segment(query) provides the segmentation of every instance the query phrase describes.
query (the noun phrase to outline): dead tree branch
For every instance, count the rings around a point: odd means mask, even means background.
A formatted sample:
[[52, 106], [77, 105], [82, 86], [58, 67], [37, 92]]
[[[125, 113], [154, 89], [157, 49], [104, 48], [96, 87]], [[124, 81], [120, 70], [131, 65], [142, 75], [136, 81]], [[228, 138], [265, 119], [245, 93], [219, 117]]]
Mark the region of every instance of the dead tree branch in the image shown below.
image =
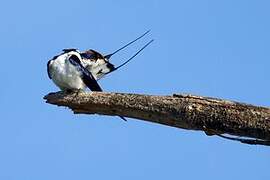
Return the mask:
[[61, 92], [51, 93], [44, 97], [47, 103], [68, 107], [73, 110], [74, 113], [91, 114], [114, 115], [122, 116], [139, 119], [147, 121], [190, 130], [199, 130], [204, 131], [209, 135], [217, 135], [227, 137], [222, 134], [227, 134], [240, 137], [254, 138], [252, 139], [228, 137], [227, 138], [228, 139], [236, 140], [244, 143], [270, 145], [270, 109], [265, 107], [260, 107], [242, 103], [213, 98], [190, 95], [175, 94], [172, 96], [161, 96], [147, 95], [116, 93], [94, 92], [75, 94], [77, 93], [68, 94]]

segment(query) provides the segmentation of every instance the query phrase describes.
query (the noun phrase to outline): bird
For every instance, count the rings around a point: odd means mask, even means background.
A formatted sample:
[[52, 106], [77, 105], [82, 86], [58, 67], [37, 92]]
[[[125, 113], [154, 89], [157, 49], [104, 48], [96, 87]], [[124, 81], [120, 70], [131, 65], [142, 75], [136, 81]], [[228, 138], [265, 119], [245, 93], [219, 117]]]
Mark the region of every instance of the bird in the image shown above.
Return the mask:
[[[138, 51], [126, 61], [120, 65], [116, 67], [108, 61], [112, 56], [141, 38], [150, 32], [148, 31], [144, 33], [144, 34], [120, 48], [113, 52], [107, 55], [103, 55], [97, 51], [90, 49], [83, 51], [82, 52], [75, 48], [63, 49], [61, 54], [54, 56], [47, 64], [47, 70], [48, 76], [54, 83], [57, 86], [63, 91], [70, 92], [77, 92], [88, 88], [92, 91], [97, 91], [101, 92], [103, 90], [100, 86], [97, 81], [102, 78], [106, 75], [110, 73], [115, 71], [126, 64], [130, 61], [136, 56], [144, 49], [154, 41], [153, 39], [146, 44]], [[119, 116], [122, 119], [126, 121], [125, 117]]]
[[79, 51], [75, 49], [68, 49], [70, 50], [65, 49], [63, 53], [59, 55], [54, 57], [53, 59], [48, 61], [47, 68], [48, 75], [51, 80], [63, 91], [69, 91], [84, 90], [87, 86], [90, 90], [95, 91], [102, 91], [102, 89], [94, 78], [91, 72], [82, 65], [82, 59]]

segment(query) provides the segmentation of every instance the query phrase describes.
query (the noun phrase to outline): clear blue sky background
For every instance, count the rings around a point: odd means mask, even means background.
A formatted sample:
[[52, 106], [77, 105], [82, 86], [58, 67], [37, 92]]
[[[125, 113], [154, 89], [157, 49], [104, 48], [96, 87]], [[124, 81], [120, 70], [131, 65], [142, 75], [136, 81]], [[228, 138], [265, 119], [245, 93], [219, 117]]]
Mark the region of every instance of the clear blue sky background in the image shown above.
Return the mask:
[[37, 180], [110, 179], [114, 180], [125, 179], [221, 179], [269, 179], [270, 149], [262, 146], [251, 146], [229, 141], [215, 137], [207, 137], [204, 133], [177, 129], [132, 119], [126, 123], [115, 117], [75, 115], [69, 110], [46, 104], [42, 98], [49, 92], [59, 91], [57, 87], [48, 79], [46, 71], [46, 62], [64, 48], [76, 47], [82, 50], [92, 48], [107, 54], [151, 28], [151, 35], [111, 59], [116, 64], [120, 64], [147, 41], [154, 37], [155, 42], [133, 61], [124, 68], [99, 81], [104, 90], [111, 92], [120, 92], [141, 93], [162, 95], [182, 92], [229, 99], [264, 106], [270, 106], [270, 90], [269, 79], [270, 55], [269, 50], [270, 46], [269, 1], [228, 0], [224, 1], [209, 0], [163, 1], [154, 0], [142, 1], [101, 1], [66, 0], [58, 1], [51, 0], [43, 1], [26, 0], [22, 1], [10, 1], [1, 2], [0, 20], [1, 60], [0, 78], [1, 82], [0, 95], [1, 122], [0, 131], [0, 179], [11, 180]]

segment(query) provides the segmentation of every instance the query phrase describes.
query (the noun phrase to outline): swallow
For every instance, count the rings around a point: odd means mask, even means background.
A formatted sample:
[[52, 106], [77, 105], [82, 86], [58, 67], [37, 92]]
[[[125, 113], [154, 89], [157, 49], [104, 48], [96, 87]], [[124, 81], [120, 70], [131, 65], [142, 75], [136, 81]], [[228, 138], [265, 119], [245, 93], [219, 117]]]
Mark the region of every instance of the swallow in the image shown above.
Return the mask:
[[[105, 76], [105, 75], [115, 71], [129, 62], [135, 57], [144, 49], [154, 41], [152, 40], [150, 41], [126, 61], [120, 65], [116, 67], [108, 60], [115, 54], [138, 40], [147, 34], [149, 31], [147, 32], [112, 53], [103, 56], [102, 54], [96, 51], [91, 49], [81, 52], [77, 49], [63, 49], [62, 53], [53, 57], [47, 64], [47, 69], [48, 77], [63, 91], [73, 91], [84, 90], [88, 88], [92, 91], [103, 91], [97, 81]], [[120, 118], [126, 121], [124, 117], [120, 116]]]
[[48, 75], [49, 77], [61, 90], [66, 91], [84, 90], [87, 86], [91, 91], [102, 91], [101, 87], [99, 85], [93, 76], [91, 72], [82, 65], [82, 59], [80, 54], [78, 50], [72, 49], [68, 49], [70, 50], [64, 50], [64, 53], [54, 57], [52, 60], [48, 61], [47, 68]]

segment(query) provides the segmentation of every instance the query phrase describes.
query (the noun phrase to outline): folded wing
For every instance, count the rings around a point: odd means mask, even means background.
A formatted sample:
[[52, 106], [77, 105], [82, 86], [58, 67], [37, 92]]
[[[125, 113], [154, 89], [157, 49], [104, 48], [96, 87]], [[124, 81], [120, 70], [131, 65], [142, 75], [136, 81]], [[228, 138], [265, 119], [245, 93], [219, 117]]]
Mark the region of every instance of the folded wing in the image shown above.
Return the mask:
[[69, 60], [69, 62], [75, 66], [81, 73], [81, 77], [86, 86], [92, 91], [102, 91], [101, 87], [99, 85], [91, 73], [92, 72], [90, 72], [82, 65], [80, 60], [78, 56], [74, 55], [71, 55], [68, 60]]

